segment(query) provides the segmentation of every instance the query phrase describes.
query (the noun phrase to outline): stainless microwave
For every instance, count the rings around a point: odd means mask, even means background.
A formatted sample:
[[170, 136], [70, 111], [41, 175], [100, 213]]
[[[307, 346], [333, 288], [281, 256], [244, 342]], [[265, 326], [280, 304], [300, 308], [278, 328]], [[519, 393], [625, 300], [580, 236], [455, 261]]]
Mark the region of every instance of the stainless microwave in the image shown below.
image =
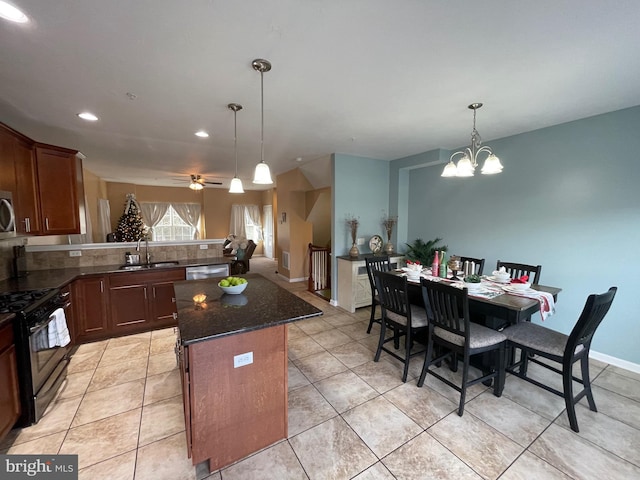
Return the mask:
[[16, 236], [15, 214], [13, 206], [12, 192], [0, 191], [0, 238], [8, 238]]

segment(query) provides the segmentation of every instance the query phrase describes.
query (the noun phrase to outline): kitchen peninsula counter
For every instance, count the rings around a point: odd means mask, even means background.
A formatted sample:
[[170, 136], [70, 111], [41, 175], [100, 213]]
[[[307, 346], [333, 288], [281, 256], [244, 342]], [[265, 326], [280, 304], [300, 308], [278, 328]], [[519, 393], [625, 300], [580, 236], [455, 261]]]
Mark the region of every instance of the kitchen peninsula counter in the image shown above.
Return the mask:
[[194, 465], [208, 460], [210, 471], [218, 470], [288, 436], [287, 382], [287, 323], [319, 316], [322, 311], [257, 273], [242, 276], [249, 281], [243, 294], [233, 295], [223, 294], [215, 279], [185, 281], [174, 283], [177, 302], [179, 335], [178, 349], [182, 383], [188, 453]]

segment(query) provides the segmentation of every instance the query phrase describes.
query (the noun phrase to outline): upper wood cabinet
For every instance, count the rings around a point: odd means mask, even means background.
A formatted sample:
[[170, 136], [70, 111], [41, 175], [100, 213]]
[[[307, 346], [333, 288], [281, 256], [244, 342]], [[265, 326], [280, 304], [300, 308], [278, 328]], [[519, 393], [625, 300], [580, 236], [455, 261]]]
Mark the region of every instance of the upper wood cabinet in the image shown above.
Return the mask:
[[13, 192], [17, 234], [46, 235], [58, 235], [86, 233], [86, 219], [81, 155], [77, 151], [56, 146], [38, 143], [5, 125], [0, 122], [0, 190]]
[[38, 191], [37, 170], [35, 152], [32, 144], [21, 138], [16, 138], [14, 146], [14, 156], [16, 181], [14, 200], [15, 200], [16, 228], [18, 234], [29, 234], [36, 235], [42, 233], [41, 223], [40, 206]]
[[36, 144], [36, 156], [42, 226], [42, 235], [80, 234], [86, 232], [86, 223], [81, 159], [74, 150], [65, 149], [48, 145]]

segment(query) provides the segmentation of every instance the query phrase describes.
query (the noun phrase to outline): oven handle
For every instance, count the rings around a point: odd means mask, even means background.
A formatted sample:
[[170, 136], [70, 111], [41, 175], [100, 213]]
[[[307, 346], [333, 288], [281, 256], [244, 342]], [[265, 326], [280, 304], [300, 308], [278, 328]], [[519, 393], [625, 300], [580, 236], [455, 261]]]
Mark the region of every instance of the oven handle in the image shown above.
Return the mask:
[[[32, 335], [48, 326], [48, 325], [52, 320], [52, 316], [49, 316], [46, 320], [42, 322], [37, 324], [30, 328], [30, 334]], [[71, 306], [71, 302], [66, 302], [61, 308], [65, 310], [70, 306]]]

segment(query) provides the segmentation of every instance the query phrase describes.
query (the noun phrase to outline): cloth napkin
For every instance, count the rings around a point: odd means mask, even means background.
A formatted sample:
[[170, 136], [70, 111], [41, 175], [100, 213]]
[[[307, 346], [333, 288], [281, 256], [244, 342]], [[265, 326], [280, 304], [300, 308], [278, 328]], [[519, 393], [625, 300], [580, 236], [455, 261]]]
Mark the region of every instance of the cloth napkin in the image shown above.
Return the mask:
[[540, 291], [530, 289], [521, 292], [511, 291], [506, 292], [509, 294], [528, 298], [535, 299], [539, 302], [540, 307], [539, 311], [543, 322], [549, 315], [555, 314], [555, 303], [553, 297], [550, 293]]

